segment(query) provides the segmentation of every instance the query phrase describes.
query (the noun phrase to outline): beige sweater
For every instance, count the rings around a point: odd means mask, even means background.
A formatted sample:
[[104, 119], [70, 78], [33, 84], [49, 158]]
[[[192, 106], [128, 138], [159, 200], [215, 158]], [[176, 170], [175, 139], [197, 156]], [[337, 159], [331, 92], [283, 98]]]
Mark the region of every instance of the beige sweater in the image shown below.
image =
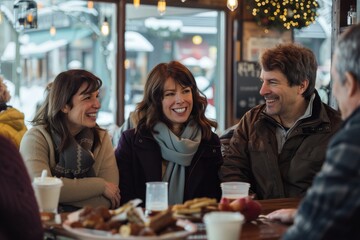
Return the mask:
[[[94, 156], [95, 162], [93, 166], [96, 177], [92, 177], [77, 179], [62, 178], [64, 184], [61, 190], [60, 198], [59, 202], [65, 204], [81, 207], [88, 206], [103, 206], [110, 207], [110, 201], [108, 200], [102, 195], [105, 188], [105, 181], [119, 184], [119, 173], [116, 162], [113, 149], [109, 135], [106, 131], [100, 131], [100, 138], [101, 144], [94, 150]], [[35, 126], [28, 130], [21, 141], [20, 152], [25, 162], [27, 169], [32, 180], [36, 177], [40, 176], [43, 169], [47, 170], [49, 175], [51, 175], [50, 168], [55, 166], [55, 154], [54, 145], [51, 136], [46, 130], [44, 126]]]

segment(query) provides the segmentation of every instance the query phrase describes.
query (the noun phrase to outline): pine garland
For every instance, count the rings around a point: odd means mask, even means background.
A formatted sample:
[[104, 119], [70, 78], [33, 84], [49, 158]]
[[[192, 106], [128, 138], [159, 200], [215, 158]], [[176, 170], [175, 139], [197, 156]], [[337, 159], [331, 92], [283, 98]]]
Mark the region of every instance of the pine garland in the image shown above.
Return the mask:
[[314, 22], [317, 15], [317, 10], [320, 6], [316, 0], [247, 0], [247, 7], [252, 13], [257, 23], [262, 26], [268, 29], [271, 28], [276, 28], [280, 30], [289, 30], [294, 28], [299, 29], [308, 26]]

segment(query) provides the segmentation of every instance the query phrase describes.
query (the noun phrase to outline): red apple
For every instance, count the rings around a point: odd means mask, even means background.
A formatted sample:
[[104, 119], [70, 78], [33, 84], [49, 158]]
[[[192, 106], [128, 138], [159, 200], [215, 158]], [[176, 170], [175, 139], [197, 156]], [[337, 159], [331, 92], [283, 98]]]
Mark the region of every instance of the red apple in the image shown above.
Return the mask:
[[256, 219], [261, 213], [261, 205], [258, 201], [254, 200], [249, 197], [245, 198], [244, 199], [245, 203], [243, 209], [239, 211], [245, 216], [246, 221], [252, 221]]
[[230, 200], [228, 198], [224, 197], [222, 199], [221, 197], [220, 203], [218, 205], [218, 209], [221, 211], [232, 211], [232, 210], [229, 204], [230, 204]]
[[246, 199], [244, 198], [240, 198], [233, 200], [230, 204], [231, 209], [234, 211], [239, 211], [241, 212], [245, 206], [246, 202], [245, 204]]

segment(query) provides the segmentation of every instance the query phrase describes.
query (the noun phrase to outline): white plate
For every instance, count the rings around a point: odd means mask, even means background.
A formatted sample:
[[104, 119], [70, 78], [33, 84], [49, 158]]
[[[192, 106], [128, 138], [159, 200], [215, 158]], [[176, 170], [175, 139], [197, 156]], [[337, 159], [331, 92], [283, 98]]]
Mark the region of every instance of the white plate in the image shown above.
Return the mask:
[[124, 237], [118, 234], [112, 234], [109, 232], [97, 230], [88, 229], [84, 228], [73, 228], [70, 226], [71, 222], [67, 220], [63, 224], [63, 228], [80, 239], [83, 240], [141, 240], [139, 239], [148, 240], [175, 240], [186, 239], [186, 237], [196, 232], [198, 227], [193, 223], [187, 220], [177, 219], [177, 225], [184, 227], [185, 231], [179, 231], [159, 236], [147, 237], [142, 236], [138, 236]]

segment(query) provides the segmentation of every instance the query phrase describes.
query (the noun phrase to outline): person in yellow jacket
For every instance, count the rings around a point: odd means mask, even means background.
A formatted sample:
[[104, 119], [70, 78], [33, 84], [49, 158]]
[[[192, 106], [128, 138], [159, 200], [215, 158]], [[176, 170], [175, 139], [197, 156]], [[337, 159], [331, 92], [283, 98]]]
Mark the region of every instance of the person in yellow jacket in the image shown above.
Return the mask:
[[21, 140], [24, 134], [28, 130], [24, 122], [24, 114], [15, 108], [8, 105], [7, 104], [11, 97], [6, 85], [2, 77], [0, 75], [0, 135], [2, 135], [14, 142], [18, 149], [19, 148]]

